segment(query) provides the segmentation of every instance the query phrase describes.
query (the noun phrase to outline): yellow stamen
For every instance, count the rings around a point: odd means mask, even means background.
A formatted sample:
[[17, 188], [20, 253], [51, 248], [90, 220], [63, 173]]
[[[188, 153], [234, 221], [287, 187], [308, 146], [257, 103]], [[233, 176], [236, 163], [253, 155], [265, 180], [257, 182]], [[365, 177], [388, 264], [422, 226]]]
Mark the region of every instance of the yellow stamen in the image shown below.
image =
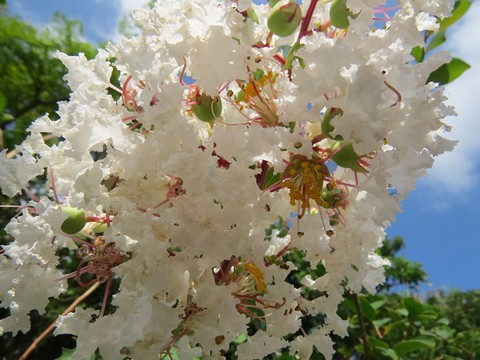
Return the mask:
[[261, 271], [255, 264], [246, 262], [245, 266], [249, 272], [254, 278], [256, 283], [257, 290], [261, 293], [263, 294], [267, 293], [266, 286], [265, 282], [264, 281], [263, 273]]

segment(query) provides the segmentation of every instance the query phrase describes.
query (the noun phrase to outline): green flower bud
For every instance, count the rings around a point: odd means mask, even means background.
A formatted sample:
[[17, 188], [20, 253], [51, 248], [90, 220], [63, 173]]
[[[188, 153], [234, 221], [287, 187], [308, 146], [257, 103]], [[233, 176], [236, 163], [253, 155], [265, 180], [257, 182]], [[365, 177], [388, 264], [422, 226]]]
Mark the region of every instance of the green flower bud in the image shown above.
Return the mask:
[[339, 134], [334, 137], [330, 133], [335, 129], [331, 124], [331, 120], [337, 116], [338, 115], [342, 116], [343, 115], [343, 111], [339, 108], [330, 107], [325, 113], [322, 120], [321, 124], [321, 128], [322, 132], [327, 138], [339, 141], [344, 139], [343, 138], [343, 137]]
[[267, 22], [268, 27], [271, 32], [281, 37], [285, 37], [290, 35], [294, 33], [298, 27], [302, 19], [301, 7], [297, 4], [295, 0], [281, 0], [273, 7], [269, 15]]
[[68, 207], [62, 207], [62, 212], [68, 215], [68, 218], [62, 223], [61, 228], [62, 231], [67, 234], [73, 234], [77, 233], [82, 230], [86, 223], [85, 212], [76, 208]]
[[215, 119], [219, 117], [222, 111], [222, 104], [221, 100], [219, 96], [212, 97], [204, 93], [197, 98], [197, 103], [191, 106], [193, 112], [198, 119], [202, 121], [210, 123], [214, 121]]

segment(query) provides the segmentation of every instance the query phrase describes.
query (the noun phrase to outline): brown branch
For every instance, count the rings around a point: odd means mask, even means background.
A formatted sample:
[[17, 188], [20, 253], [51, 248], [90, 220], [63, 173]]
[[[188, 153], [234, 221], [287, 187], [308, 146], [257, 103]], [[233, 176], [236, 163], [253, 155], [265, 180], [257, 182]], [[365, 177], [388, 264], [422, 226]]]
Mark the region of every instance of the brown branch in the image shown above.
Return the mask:
[[358, 315], [361, 334], [361, 337], [364, 349], [364, 356], [362, 356], [362, 359], [367, 360], [371, 359], [371, 349], [370, 345], [368, 341], [368, 335], [367, 333], [363, 315], [359, 299], [358, 294], [354, 293], [352, 293], [352, 297], [354, 301], [357, 314]]
[[47, 327], [41, 335], [34, 340], [34, 341], [21, 356], [18, 360], [26, 360], [31, 353], [48, 334], [55, 328], [57, 321], [60, 316], [64, 316], [72, 311], [85, 299], [95, 290], [99, 287], [100, 283], [101, 282], [97, 282], [93, 285], [72, 303], [55, 321], [51, 323], [49, 327]]

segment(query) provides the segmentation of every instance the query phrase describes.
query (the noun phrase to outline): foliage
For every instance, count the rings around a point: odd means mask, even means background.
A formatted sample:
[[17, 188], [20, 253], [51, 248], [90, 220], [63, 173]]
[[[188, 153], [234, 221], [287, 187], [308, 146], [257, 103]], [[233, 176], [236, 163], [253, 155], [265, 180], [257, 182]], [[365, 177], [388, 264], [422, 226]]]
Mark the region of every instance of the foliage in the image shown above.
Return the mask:
[[[436, 293], [424, 300], [417, 295], [409, 295], [428, 279], [420, 264], [411, 262], [398, 255], [404, 244], [402, 239], [398, 237], [392, 240], [386, 240], [378, 254], [389, 259], [392, 265], [386, 271], [386, 282], [378, 288], [378, 294], [361, 293], [357, 295], [346, 290], [345, 299], [338, 311], [342, 318], [350, 320], [349, 336], [343, 339], [337, 338], [335, 359], [432, 359], [440, 357], [447, 359], [477, 359], [480, 351], [480, 315], [480, 291], [466, 292]], [[5, 71], [1, 74], [0, 105], [2, 127], [5, 147], [11, 149], [23, 140], [29, 121], [46, 112], [53, 114], [56, 101], [67, 100], [68, 90], [61, 79], [64, 73], [63, 66], [57, 61], [52, 61], [50, 57], [57, 48], [69, 54], [84, 52], [91, 58], [96, 50], [88, 44], [77, 41], [82, 26], [57, 15], [55, 30], [40, 32], [15, 18], [5, 17], [0, 19], [0, 29], [6, 29], [0, 36], [0, 64]], [[41, 320], [32, 312], [32, 322], [39, 320], [36, 327], [28, 334], [15, 339], [4, 336], [0, 349], [8, 355], [7, 359], [18, 357], [16, 350], [22, 348], [57, 316], [65, 306], [78, 296], [80, 289], [73, 286], [61, 299], [50, 302], [46, 317]], [[292, 262], [296, 268], [288, 275], [288, 281], [298, 288], [302, 287], [301, 281], [307, 274], [314, 280], [324, 275], [326, 271], [320, 263], [313, 269], [301, 251], [293, 251], [282, 257], [282, 267]], [[74, 339], [65, 335], [37, 349], [38, 358], [46, 359], [46, 352], [53, 358], [69, 359], [71, 351], [67, 349], [62, 352], [62, 348], [74, 347]], [[428, 79], [443, 84], [451, 82], [464, 72], [469, 66], [459, 59], [454, 59], [432, 73]], [[441, 21], [441, 33], [431, 40], [427, 52], [445, 41], [445, 30], [467, 10], [470, 2], [461, 0], [457, 3], [453, 17]], [[302, 318], [302, 329], [307, 333], [324, 321], [322, 316]], [[246, 340], [240, 336], [224, 354], [226, 358], [234, 358], [235, 346]], [[324, 294], [304, 288], [301, 294], [305, 299], [314, 299]], [[284, 349], [281, 354], [267, 357], [285, 360], [295, 359]], [[424, 61], [425, 49], [416, 49], [413, 54], [419, 62]], [[249, 335], [253, 335], [261, 325], [253, 319], [249, 326]], [[392, 292], [400, 285], [409, 291], [405, 294]], [[77, 263], [61, 264], [63, 269], [75, 269]], [[317, 351], [310, 359], [324, 359]], [[277, 230], [283, 230], [283, 222], [279, 221]], [[88, 302], [99, 302], [100, 299], [91, 297]], [[65, 253], [65, 258], [74, 256]]]
[[401, 237], [398, 236], [390, 240], [386, 240], [383, 245], [378, 251], [381, 256], [389, 259], [392, 265], [386, 269], [386, 282], [377, 288], [380, 291], [390, 290], [404, 287], [410, 290], [416, 290], [420, 285], [426, 281], [427, 275], [423, 270], [421, 264], [407, 260], [402, 256], [398, 255], [398, 252], [405, 246], [404, 241]]
[[0, 16], [0, 67], [2, 71], [0, 75], [0, 124], [3, 135], [3, 143], [1, 147], [11, 150], [17, 144], [21, 143], [26, 136], [25, 130], [34, 119], [47, 113], [54, 117], [58, 101], [67, 101], [70, 90], [62, 78], [67, 72], [61, 61], [54, 58], [56, 50], [70, 55], [83, 53], [90, 58], [94, 57], [97, 49], [91, 44], [80, 40], [82, 32], [82, 25], [77, 21], [69, 20], [62, 15], [57, 13], [53, 18], [50, 28], [39, 30], [18, 18], [10, 16]]
[[[419, 264], [398, 256], [398, 252], [404, 248], [403, 238], [396, 237], [392, 239], [386, 239], [379, 252], [391, 261], [392, 266], [386, 268], [387, 284], [380, 287], [377, 295], [364, 292], [360, 294], [347, 293], [345, 301], [341, 305], [338, 311], [342, 318], [349, 319], [349, 335], [345, 338], [336, 337], [335, 347], [337, 352], [334, 356], [334, 360], [359, 359], [391, 360], [404, 359], [424, 359], [473, 360], [480, 359], [480, 291], [455, 291], [448, 293], [436, 292], [423, 299], [417, 289], [427, 281], [427, 275]], [[291, 273], [291, 281], [295, 282], [306, 274], [309, 267], [302, 260], [302, 255], [298, 253], [294, 255], [289, 253], [289, 260], [298, 265], [299, 269]], [[308, 323], [303, 323], [303, 328], [306, 333], [316, 327], [321, 319], [313, 319]], [[282, 354], [271, 356], [267, 359], [295, 360], [285, 349]], [[402, 284], [408, 292], [393, 292], [393, 284]], [[320, 354], [313, 354], [310, 360], [323, 359]], [[321, 277], [321, 273], [317, 268], [316, 275]], [[408, 270], [402, 274], [403, 269]]]
[[[0, 18], [0, 95], [0, 149], [12, 150], [26, 138], [28, 127], [33, 120], [47, 113], [54, 119], [58, 101], [68, 100], [70, 90], [63, 78], [67, 72], [64, 66], [54, 55], [57, 50], [71, 55], [83, 53], [89, 58], [93, 58], [97, 51], [95, 46], [82, 40], [82, 26], [80, 22], [69, 20], [60, 14], [55, 14], [49, 27], [39, 30], [19, 18], [8, 15], [2, 11]], [[20, 334], [14, 338], [8, 333], [0, 337], [0, 354], [5, 355], [7, 359], [15, 359], [63, 310], [82, 290], [76, 287], [62, 299], [51, 303], [47, 309], [47, 316], [40, 317], [35, 311], [31, 313], [33, 328], [28, 334]], [[50, 339], [37, 350], [39, 354], [50, 353], [51, 358], [60, 356], [62, 347], [72, 347], [75, 343], [71, 336], [64, 335]], [[14, 209], [2, 208], [0, 215], [0, 244], [6, 244], [9, 240], [3, 228], [15, 214]], [[0, 194], [1, 205], [17, 204], [21, 202], [21, 196], [12, 199]], [[0, 309], [0, 319], [7, 315], [5, 309]], [[47, 359], [43, 354], [38, 358]]]
[[[33, 120], [47, 113], [54, 119], [57, 108], [57, 102], [67, 100], [70, 92], [67, 84], [62, 77], [68, 72], [63, 64], [54, 57], [57, 50], [70, 55], [84, 53], [88, 58], [93, 58], [97, 51], [93, 45], [81, 40], [82, 32], [82, 24], [77, 21], [69, 20], [64, 16], [58, 13], [53, 16], [51, 25], [47, 28], [39, 30], [19, 18], [7, 15], [3, 9], [0, 18], [0, 86], [0, 150], [4, 149], [11, 150], [25, 139], [27, 135], [27, 128]], [[3, 209], [0, 218], [0, 239], [4, 239], [5, 235], [4, 226], [15, 213]], [[18, 204], [18, 199], [11, 199], [0, 193], [0, 200], [3, 205], [12, 204]]]
[[[369, 360], [407, 360], [422, 359], [473, 360], [480, 359], [480, 291], [469, 291], [435, 292], [425, 297], [418, 292], [420, 286], [426, 283], [427, 275], [420, 264], [411, 262], [397, 254], [404, 248], [404, 241], [400, 236], [393, 239], [386, 239], [378, 252], [391, 261], [392, 266], [386, 267], [387, 284], [380, 286], [377, 294], [362, 293], [356, 294], [348, 292], [338, 311], [342, 318], [349, 319], [349, 335], [344, 338], [336, 337], [335, 347], [337, 352], [332, 359], [339, 360], [356, 359]], [[307, 274], [317, 278], [323, 275], [324, 269], [320, 267], [312, 270], [300, 252], [293, 252], [283, 258], [292, 262], [298, 267], [289, 276], [291, 282], [297, 286], [301, 286], [300, 281]], [[323, 318], [311, 318], [302, 323], [303, 330], [308, 333], [322, 322]], [[285, 348], [279, 353], [265, 358], [271, 360], [296, 360]], [[237, 359], [234, 355], [236, 344], [232, 342], [226, 359]], [[393, 292], [394, 286], [401, 284], [408, 292]], [[302, 296], [309, 298], [320, 295], [302, 291]], [[310, 359], [315, 360], [324, 359], [320, 354], [314, 353]], [[252, 323], [250, 327], [254, 328], [256, 324]]]
[[[342, 305], [341, 311], [343, 316], [350, 318], [349, 338], [337, 341], [338, 351], [335, 359], [348, 359], [354, 356], [365, 359], [478, 359], [480, 354], [480, 335], [479, 329], [480, 291], [467, 292], [435, 293], [424, 300], [418, 293], [393, 293], [387, 285], [377, 294], [350, 294]], [[389, 253], [388, 257], [394, 265], [386, 269], [387, 277], [395, 283], [401, 283], [408, 289], [414, 289], [426, 281], [426, 274], [419, 264], [413, 264], [409, 261], [401, 258], [402, 267], [396, 267], [398, 263], [397, 254], [404, 246], [400, 237], [392, 240], [385, 240], [384, 246], [380, 250], [384, 255]], [[407, 273], [401, 274], [401, 268], [409, 269]], [[402, 279], [396, 279], [400, 274]]]

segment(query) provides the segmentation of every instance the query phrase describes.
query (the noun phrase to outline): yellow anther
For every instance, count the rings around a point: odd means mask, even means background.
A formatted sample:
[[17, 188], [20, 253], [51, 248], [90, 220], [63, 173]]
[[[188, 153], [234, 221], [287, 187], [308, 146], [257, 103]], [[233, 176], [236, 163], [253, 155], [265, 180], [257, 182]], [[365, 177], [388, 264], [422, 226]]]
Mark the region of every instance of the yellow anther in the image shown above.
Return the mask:
[[256, 283], [256, 287], [258, 291], [264, 294], [267, 293], [266, 286], [264, 279], [263, 273], [261, 271], [255, 264], [250, 263], [246, 262], [245, 266], [249, 272], [254, 278]]
[[314, 202], [321, 206], [326, 202], [321, 198], [321, 194], [325, 177], [329, 177], [329, 170], [321, 159], [310, 159], [303, 155], [296, 154], [291, 156], [291, 162], [285, 170], [284, 175], [285, 178], [282, 184], [289, 189], [290, 202], [293, 206], [297, 201], [301, 202], [301, 208], [306, 209], [310, 208], [310, 200], [316, 201]]

